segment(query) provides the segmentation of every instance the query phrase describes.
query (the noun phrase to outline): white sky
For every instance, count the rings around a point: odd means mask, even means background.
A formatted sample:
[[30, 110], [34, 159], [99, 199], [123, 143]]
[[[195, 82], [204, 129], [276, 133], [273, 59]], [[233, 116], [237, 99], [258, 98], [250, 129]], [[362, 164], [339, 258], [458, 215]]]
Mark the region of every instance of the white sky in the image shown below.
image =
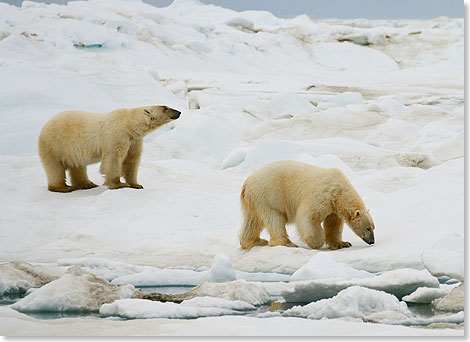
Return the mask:
[[[405, 19], [427, 19], [441, 16], [458, 17], [464, 17], [464, 0], [202, 0], [202, 2], [214, 4], [239, 11], [248, 10], [266, 10], [271, 12], [278, 17], [293, 17], [302, 14], [306, 14], [312, 18], [357, 18], [380, 19], [386, 18]], [[172, 2], [172, 0], [143, 0], [143, 1], [159, 7], [166, 6]], [[23, 0], [0, 0], [0, 2], [5, 2], [16, 6], [20, 6]], [[42, 0], [37, 2], [52, 3], [67, 3], [69, 0]]]

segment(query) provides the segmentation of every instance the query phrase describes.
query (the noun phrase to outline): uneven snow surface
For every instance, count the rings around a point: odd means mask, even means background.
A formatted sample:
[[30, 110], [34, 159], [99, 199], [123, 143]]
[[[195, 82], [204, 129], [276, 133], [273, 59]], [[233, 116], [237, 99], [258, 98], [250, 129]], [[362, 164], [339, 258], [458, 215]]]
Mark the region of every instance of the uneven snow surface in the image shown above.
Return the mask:
[[[463, 287], [432, 302], [455, 314], [427, 318], [407, 316], [402, 300], [426, 301], [441, 293], [437, 277], [464, 278], [464, 19], [439, 18], [430, 20], [312, 20], [304, 15], [285, 20], [263, 11], [238, 12], [192, 0], [175, 0], [169, 7], [159, 8], [134, 0], [90, 0], [48, 5], [25, 0], [20, 8], [0, 2], [0, 117], [0, 294], [3, 298], [19, 296], [12, 307], [20, 311], [100, 311], [103, 316], [148, 319], [142, 320], [91, 319], [80, 317], [46, 320], [32, 318], [8, 307], [0, 306], [0, 334], [7, 335], [195, 335], [463, 335]], [[342, 238], [353, 246], [342, 250], [311, 250], [301, 241], [293, 225], [288, 227], [289, 238], [300, 248], [263, 246], [241, 251], [237, 235], [241, 224], [239, 197], [242, 184], [251, 172], [267, 163], [285, 158], [342, 170], [363, 198], [375, 223], [375, 244], [369, 247], [345, 225]], [[37, 153], [37, 139], [44, 124], [56, 113], [69, 109], [98, 112], [161, 104], [181, 110], [180, 118], [145, 137], [138, 178], [144, 189], [108, 190], [105, 186], [64, 194], [48, 192], [46, 178]], [[283, 316], [283, 312], [256, 313], [281, 294], [289, 302], [302, 302], [306, 318], [309, 304], [330, 319], [346, 303], [343, 297], [349, 294], [356, 302], [350, 314], [356, 318], [316, 320]], [[196, 286], [197, 297], [180, 304], [153, 302], [131, 298], [133, 286]], [[98, 164], [87, 167], [90, 179], [100, 185], [103, 181]], [[399, 325], [433, 325], [436, 329], [408, 328]], [[221, 316], [194, 320], [172, 320], [164, 319]]]

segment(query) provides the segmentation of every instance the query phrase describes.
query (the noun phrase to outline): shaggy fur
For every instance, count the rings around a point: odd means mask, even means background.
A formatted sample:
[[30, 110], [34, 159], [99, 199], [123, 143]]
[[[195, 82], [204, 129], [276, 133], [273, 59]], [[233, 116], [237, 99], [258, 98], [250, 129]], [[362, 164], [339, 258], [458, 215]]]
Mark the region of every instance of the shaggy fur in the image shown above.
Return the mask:
[[[48, 179], [48, 190], [56, 192], [68, 192], [79, 189], [88, 189], [98, 186], [88, 179], [86, 166], [101, 161], [100, 171], [105, 177], [105, 184], [110, 189], [129, 187], [140, 189], [144, 188], [137, 182], [137, 176], [143, 145], [143, 137], [150, 132], [180, 116], [180, 112], [165, 106], [151, 106], [131, 109], [120, 109], [104, 114], [91, 113], [80, 111], [68, 111], [57, 114], [46, 123], [41, 132], [39, 139], [39, 155]], [[66, 184], [65, 170], [69, 171], [71, 186]], [[126, 183], [121, 183], [121, 176], [125, 179]]]
[[[294, 223], [302, 240], [313, 249], [320, 249], [326, 241], [329, 249], [338, 249], [352, 246], [349, 242], [342, 241], [342, 233], [344, 221], [350, 226], [353, 232], [369, 244], [374, 243], [374, 224], [369, 213], [360, 197], [349, 181], [340, 170], [333, 168], [329, 169], [321, 168], [295, 161], [279, 161], [267, 165], [251, 174], [244, 183], [241, 194], [241, 202], [243, 217], [242, 227], [239, 236], [241, 247], [245, 249], [263, 245], [297, 247], [289, 238], [285, 226], [290, 223]], [[270, 243], [259, 236], [265, 226], [270, 234]]]

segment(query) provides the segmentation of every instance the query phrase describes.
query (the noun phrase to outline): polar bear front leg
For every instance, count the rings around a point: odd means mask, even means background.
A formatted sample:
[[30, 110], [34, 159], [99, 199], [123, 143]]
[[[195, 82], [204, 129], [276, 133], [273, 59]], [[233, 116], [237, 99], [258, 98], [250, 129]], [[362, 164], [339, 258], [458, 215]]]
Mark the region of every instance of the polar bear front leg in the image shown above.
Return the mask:
[[342, 241], [342, 235], [344, 220], [334, 213], [333, 213], [328, 216], [323, 223], [324, 228], [325, 232], [325, 237], [328, 248], [333, 250], [338, 249], [346, 248], [351, 246], [351, 243], [346, 241]]
[[122, 174], [126, 181], [132, 188], [139, 189], [143, 189], [143, 186], [138, 183], [137, 178], [138, 170], [141, 158], [143, 143], [141, 139], [135, 143], [131, 144], [126, 157], [125, 157], [122, 168]]
[[320, 249], [324, 245], [325, 241], [325, 233], [322, 227], [320, 222], [314, 219], [308, 209], [299, 212], [295, 220], [296, 227], [301, 238], [310, 248], [315, 249]]
[[117, 189], [131, 186], [127, 183], [121, 183], [122, 165], [128, 150], [130, 145], [121, 143], [117, 144], [110, 145], [110, 148], [106, 151], [104, 153], [101, 166], [100, 168], [100, 172], [105, 175], [105, 181], [104, 185], [108, 186], [109, 189]]

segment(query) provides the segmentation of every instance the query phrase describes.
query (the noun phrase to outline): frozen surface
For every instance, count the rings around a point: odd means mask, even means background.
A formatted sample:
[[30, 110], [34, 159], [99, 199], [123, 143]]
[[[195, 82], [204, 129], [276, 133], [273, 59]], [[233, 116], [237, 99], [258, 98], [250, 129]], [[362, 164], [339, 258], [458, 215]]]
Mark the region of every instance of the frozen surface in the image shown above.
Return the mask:
[[344, 263], [336, 262], [334, 255], [324, 252], [320, 252], [314, 256], [303, 266], [293, 273], [290, 280], [292, 281], [309, 280], [331, 278], [347, 279], [356, 278], [364, 278], [373, 277], [374, 275], [368, 272], [357, 270]]
[[445, 275], [464, 281], [464, 237], [456, 233], [447, 235], [441, 239], [431, 248], [423, 250], [423, 262], [427, 269], [435, 276], [441, 276]]
[[440, 285], [440, 288], [434, 288], [420, 287], [415, 291], [409, 295], [403, 297], [402, 300], [406, 302], [413, 303], [430, 304], [434, 300], [442, 297], [448, 294], [456, 286], [452, 285]]
[[73, 267], [66, 272], [62, 277], [45, 285], [31, 293], [19, 301], [12, 305], [12, 308], [21, 312], [81, 312], [98, 311], [101, 305], [105, 303], [109, 303], [121, 298], [130, 298], [134, 291], [134, 287], [130, 285], [119, 287], [108, 282], [106, 279], [95, 276], [77, 267]]
[[463, 311], [465, 306], [465, 288], [463, 283], [455, 288], [449, 293], [443, 297], [438, 299], [433, 300], [432, 305], [436, 310], [441, 311], [447, 312], [452, 311], [456, 312], [459, 311]]
[[333, 318], [348, 317], [361, 318], [367, 315], [380, 312], [389, 311], [395, 312], [402, 315], [411, 316], [411, 314], [407, 307], [406, 303], [400, 301], [394, 296], [385, 292], [370, 289], [357, 286], [353, 286], [341, 291], [334, 297], [317, 301], [303, 306], [297, 306], [285, 311], [284, 315], [289, 316], [303, 317], [311, 319]]
[[[52, 265], [41, 270], [55, 278], [74, 265], [116, 284], [147, 285], [195, 285], [208, 282], [214, 257], [222, 253], [230, 258], [237, 281], [255, 282], [266, 294], [245, 299], [251, 303], [268, 301], [267, 291], [272, 294], [297, 289], [300, 299], [309, 299], [296, 282], [285, 283], [318, 253], [302, 243], [294, 227], [288, 226], [289, 237], [301, 248], [261, 247], [241, 251], [237, 237], [241, 221], [239, 199], [241, 187], [248, 174], [272, 160], [293, 159], [325, 167], [338, 167], [347, 175], [367, 205], [376, 225], [376, 245], [368, 246], [345, 226], [342, 239], [353, 244], [349, 249], [319, 252], [334, 255], [335, 263], [325, 260], [296, 274], [317, 280], [307, 280], [323, 294], [330, 285], [333, 296], [346, 287], [355, 285], [381, 289], [400, 296], [409, 294], [421, 286], [434, 287], [434, 283], [404, 269], [425, 270], [462, 279], [464, 222], [464, 19], [440, 18], [429, 20], [310, 20], [306, 15], [284, 20], [262, 11], [235, 11], [194, 1], [177, 1], [162, 9], [137, 1], [71, 1], [66, 5], [25, 2], [19, 8], [0, 2], [0, 199], [0, 262], [22, 261]], [[156, 104], [170, 105], [182, 111], [181, 118], [146, 137], [138, 179], [146, 189], [109, 191], [104, 187], [64, 194], [47, 192], [46, 178], [37, 154], [37, 138], [44, 123], [59, 111], [75, 109], [99, 112]], [[70, 328], [61, 320], [46, 323], [27, 318], [15, 312], [1, 321], [2, 331], [43, 334], [117, 334], [127, 332], [146, 334], [229, 334], [318, 335], [339, 331], [337, 319], [329, 322], [280, 317], [260, 319], [249, 317], [204, 318], [192, 321], [158, 323], [71, 319], [76, 325]], [[445, 329], [429, 330], [340, 321], [342, 334], [438, 335], [463, 333]], [[21, 271], [11, 269], [0, 275], [2, 291], [23, 291], [45, 285]], [[88, 166], [89, 179], [102, 184], [99, 165]], [[215, 273], [226, 281], [234, 275], [224, 263]], [[368, 278], [358, 278], [360, 272], [379, 274]], [[98, 322], [107, 326], [101, 332]]]
[[280, 293], [285, 298], [287, 302], [312, 302], [321, 299], [333, 297], [342, 290], [351, 286], [361, 286], [366, 288], [380, 290], [392, 294], [401, 299], [404, 296], [413, 292], [420, 287], [439, 288], [439, 282], [427, 270], [401, 269], [385, 272], [380, 275], [366, 278], [345, 280], [327, 279], [293, 282], [289, 288]]
[[[114, 316], [128, 319], [145, 318], [172, 318], [177, 319], [227, 315], [238, 313], [232, 307], [243, 307], [238, 303], [231, 304], [226, 300], [215, 300], [211, 298], [209, 303], [202, 300], [192, 302], [190, 301], [179, 304], [168, 302], [163, 303], [141, 299], [125, 299], [117, 300], [110, 304], [106, 304], [102, 305], [99, 311], [101, 317], [107, 317]], [[202, 303], [207, 305], [198, 305]]]
[[290, 336], [311, 336], [314, 329], [316, 336], [331, 336], [333, 331], [335, 335], [348, 336], [380, 335], [385, 336], [464, 336], [464, 329], [419, 329], [407, 327], [367, 323], [337, 319], [317, 321], [291, 317], [281, 317], [265, 318], [232, 316], [200, 318], [195, 320], [150, 319], [138, 320], [117, 320], [109, 319], [101, 320], [85, 318], [68, 318], [53, 320], [37, 320], [6, 307], [0, 307], [1, 322], [0, 327], [3, 335], [12, 336], [48, 336], [52, 335], [59, 336], [133, 336], [144, 335], [153, 336], [157, 335], [198, 336], [207, 336], [208, 332], [214, 335], [221, 336], [282, 336], [288, 330]]
[[208, 296], [221, 298], [229, 300], [240, 301], [246, 302], [253, 305], [261, 305], [269, 302], [272, 300], [270, 295], [261, 285], [243, 280], [235, 280], [235, 281], [219, 283], [207, 282], [202, 283], [196, 287], [191, 292], [198, 297], [204, 297]]
[[15, 261], [15, 262], [0, 264], [0, 296], [11, 296], [23, 294], [31, 288], [40, 287], [56, 279], [57, 275], [49, 269], [39, 266], [34, 266], [28, 263]]

